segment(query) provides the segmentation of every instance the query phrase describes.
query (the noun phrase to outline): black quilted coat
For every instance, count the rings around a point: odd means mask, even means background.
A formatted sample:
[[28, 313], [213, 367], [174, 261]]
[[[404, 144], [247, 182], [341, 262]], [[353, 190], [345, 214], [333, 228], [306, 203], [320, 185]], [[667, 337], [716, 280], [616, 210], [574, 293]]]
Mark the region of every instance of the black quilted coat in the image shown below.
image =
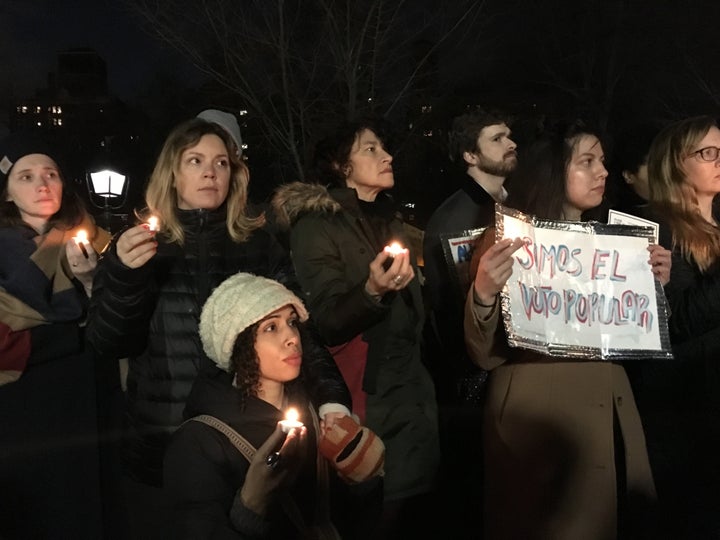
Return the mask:
[[[203, 351], [198, 331], [201, 309], [212, 290], [228, 277], [242, 271], [275, 279], [293, 288], [291, 263], [286, 253], [273, 237], [262, 229], [255, 230], [246, 242], [236, 243], [227, 234], [225, 208], [214, 210], [176, 210], [186, 236], [184, 245], [159, 241], [157, 254], [145, 265], [137, 269], [129, 269], [116, 257], [115, 242], [101, 260], [95, 280], [87, 332], [89, 342], [98, 355], [107, 358], [130, 358], [127, 385], [127, 403], [131, 441], [128, 457], [129, 470], [137, 480], [160, 486], [162, 475], [162, 456], [170, 435], [183, 422], [183, 411], [193, 383], [199, 373], [215, 366]], [[327, 386], [325, 401], [346, 403], [350, 400], [340, 376], [334, 369], [330, 375], [341, 382]], [[333, 368], [332, 358], [328, 356], [328, 361]]]

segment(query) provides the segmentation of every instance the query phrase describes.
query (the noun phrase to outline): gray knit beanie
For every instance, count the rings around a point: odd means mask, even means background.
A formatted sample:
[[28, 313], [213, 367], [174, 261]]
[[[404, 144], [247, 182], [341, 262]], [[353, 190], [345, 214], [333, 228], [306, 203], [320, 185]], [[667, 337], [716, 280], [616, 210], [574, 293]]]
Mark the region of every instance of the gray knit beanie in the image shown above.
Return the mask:
[[199, 113], [197, 117], [209, 122], [219, 125], [225, 129], [231, 136], [236, 144], [238, 156], [242, 156], [242, 141], [240, 129], [237, 119], [234, 114], [215, 109], [208, 109]]
[[308, 313], [301, 300], [279, 282], [247, 273], [238, 273], [222, 282], [212, 293], [204, 305], [201, 315], [199, 327], [200, 335], [206, 354], [223, 370], [229, 371], [231, 354], [238, 334], [271, 313], [287, 305], [293, 305], [301, 322], [308, 320]]

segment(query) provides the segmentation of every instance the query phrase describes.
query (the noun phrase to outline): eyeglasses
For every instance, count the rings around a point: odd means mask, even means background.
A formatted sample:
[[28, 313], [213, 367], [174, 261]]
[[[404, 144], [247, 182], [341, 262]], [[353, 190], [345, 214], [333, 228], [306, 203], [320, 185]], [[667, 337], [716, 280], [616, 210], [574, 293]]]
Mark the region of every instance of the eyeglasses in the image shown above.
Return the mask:
[[720, 153], [720, 148], [713, 146], [709, 146], [696, 151], [690, 153], [687, 157], [698, 156], [702, 160], [708, 162], [713, 162], [717, 160]]

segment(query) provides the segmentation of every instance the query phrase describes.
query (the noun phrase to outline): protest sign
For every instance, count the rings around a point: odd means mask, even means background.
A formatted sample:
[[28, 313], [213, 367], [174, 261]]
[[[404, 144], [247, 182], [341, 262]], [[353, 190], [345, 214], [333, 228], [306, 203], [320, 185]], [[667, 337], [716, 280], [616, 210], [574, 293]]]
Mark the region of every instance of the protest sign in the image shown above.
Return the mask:
[[453, 295], [452, 301], [457, 302], [460, 311], [464, 305], [467, 292], [471, 281], [470, 270], [470, 263], [476, 238], [482, 233], [485, 228], [477, 228], [451, 233], [445, 233], [440, 235], [440, 239], [446, 264], [452, 285]]
[[653, 236], [652, 227], [540, 220], [496, 204], [496, 239], [522, 237], [527, 243], [514, 254], [513, 272], [501, 294], [504, 323], [510, 344], [553, 355], [591, 359], [672, 358], [667, 325], [667, 307], [662, 287], [654, 278], [648, 263], [649, 254], [647, 248]]
[[608, 212], [608, 224], [637, 225], [642, 225], [651, 227], [653, 231], [653, 242], [658, 244], [659, 230], [659, 224], [655, 222], [630, 214], [611, 209]]

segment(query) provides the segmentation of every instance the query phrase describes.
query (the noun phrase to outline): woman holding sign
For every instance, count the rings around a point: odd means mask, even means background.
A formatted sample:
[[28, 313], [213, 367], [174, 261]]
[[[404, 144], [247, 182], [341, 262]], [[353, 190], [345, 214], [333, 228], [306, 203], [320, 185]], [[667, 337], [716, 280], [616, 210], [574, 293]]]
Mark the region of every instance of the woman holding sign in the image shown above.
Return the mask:
[[[667, 507], [672, 509], [671, 515], [686, 519], [683, 538], [712, 538], [720, 528], [717, 509], [720, 505], [720, 467], [716, 456], [720, 441], [720, 369], [717, 364], [720, 353], [720, 265], [720, 233], [718, 226], [720, 215], [713, 204], [720, 189], [720, 131], [716, 119], [708, 115], [681, 120], [667, 127], [657, 136], [650, 148], [648, 166], [652, 211], [660, 218], [660, 242], [672, 250], [672, 276], [666, 290], [671, 311], [669, 326], [676, 363], [658, 363], [646, 384], [654, 401], [653, 415], [661, 422], [650, 434], [659, 439], [663, 470], [667, 475]], [[665, 494], [660, 490], [661, 502]]]
[[[655, 490], [646, 451], [643, 430], [624, 367], [607, 361], [578, 360], [509, 347], [502, 323], [499, 294], [512, 272], [514, 252], [523, 245], [522, 239], [505, 239], [493, 244], [495, 230], [489, 230], [476, 253], [474, 282], [466, 304], [465, 334], [471, 358], [490, 373], [484, 423], [485, 475], [485, 538], [615, 539], [629, 531], [637, 533], [648, 525], [645, 514], [654, 506]], [[544, 219], [578, 221], [602, 203], [607, 173], [602, 145], [596, 134], [578, 123], [538, 139], [521, 162], [511, 194], [522, 194], [508, 205]], [[654, 245], [650, 250], [656, 277], [667, 282], [669, 253]]]

